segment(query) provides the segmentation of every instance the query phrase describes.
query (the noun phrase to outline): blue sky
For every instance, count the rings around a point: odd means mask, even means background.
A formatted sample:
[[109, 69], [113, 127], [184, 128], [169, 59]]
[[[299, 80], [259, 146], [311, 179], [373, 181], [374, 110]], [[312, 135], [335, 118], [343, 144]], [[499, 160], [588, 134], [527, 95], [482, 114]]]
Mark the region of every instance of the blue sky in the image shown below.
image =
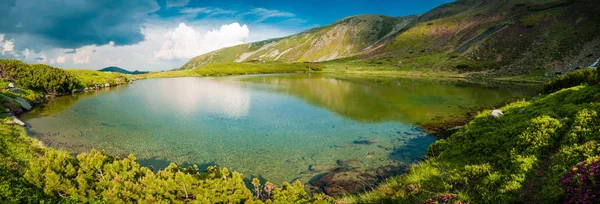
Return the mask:
[[450, 0], [304, 0], [150, 0], [43, 0], [1, 0], [0, 5], [0, 18], [9, 20], [0, 21], [0, 58], [15, 58], [31, 63], [43, 63], [64, 68], [79, 68], [98, 69], [108, 66], [118, 66], [132, 70], [165, 70], [179, 67], [192, 57], [228, 46], [294, 34], [313, 27], [326, 25], [345, 17], [360, 14], [381, 14], [391, 16], [403, 16], [423, 13]]

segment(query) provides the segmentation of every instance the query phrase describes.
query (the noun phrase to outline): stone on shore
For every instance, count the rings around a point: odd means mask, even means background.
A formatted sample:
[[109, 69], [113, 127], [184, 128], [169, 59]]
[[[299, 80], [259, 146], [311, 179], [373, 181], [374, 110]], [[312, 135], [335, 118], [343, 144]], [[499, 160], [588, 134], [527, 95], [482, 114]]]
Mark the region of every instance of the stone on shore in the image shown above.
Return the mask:
[[8, 88], [16, 88], [16, 87], [13, 83], [9, 83], [8, 86]]
[[107, 83], [103, 86], [106, 87], [110, 87], [110, 85], [111, 84]]
[[494, 110], [493, 110], [489, 116], [488, 117], [488, 118], [493, 119], [497, 119], [503, 116], [503, 114], [502, 110], [496, 109]]
[[11, 118], [14, 124], [25, 127], [26, 125], [25, 123], [16, 117], [11, 115]]

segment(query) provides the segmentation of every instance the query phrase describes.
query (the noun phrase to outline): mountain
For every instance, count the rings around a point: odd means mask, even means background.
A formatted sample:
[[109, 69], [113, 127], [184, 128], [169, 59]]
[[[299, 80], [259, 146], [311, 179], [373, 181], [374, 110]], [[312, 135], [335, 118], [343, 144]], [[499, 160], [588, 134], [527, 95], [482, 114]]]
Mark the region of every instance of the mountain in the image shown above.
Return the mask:
[[417, 19], [417, 16], [399, 17], [390, 17], [379, 15], [360, 15], [342, 19], [330, 25], [311, 29], [298, 34], [286, 37], [239, 45], [227, 48], [201, 55], [192, 59], [181, 68], [188, 69], [197, 67], [212, 63], [221, 62], [236, 62], [261, 60], [270, 61], [299, 62], [311, 61], [311, 62], [331, 60], [355, 55], [375, 45], [388, 39]]
[[183, 70], [217, 62], [268, 61], [300, 62], [311, 61], [325, 61], [345, 58], [350, 61], [364, 61], [393, 66], [418, 68], [449, 69], [464, 71], [486, 71], [507, 74], [519, 74], [531, 72], [568, 71], [589, 66], [595, 62], [600, 56], [600, 1], [594, 0], [458, 0], [441, 6], [421, 15], [402, 17], [389, 17], [378, 15], [362, 15], [345, 18], [327, 26], [315, 28], [292, 36], [239, 45], [204, 54], [194, 58], [184, 65]]
[[107, 67], [99, 70], [97, 71], [104, 72], [114, 72], [126, 74], [145, 74], [150, 72], [144, 71], [140, 71], [136, 70], [132, 72], [119, 67], [111, 66], [112, 67]]

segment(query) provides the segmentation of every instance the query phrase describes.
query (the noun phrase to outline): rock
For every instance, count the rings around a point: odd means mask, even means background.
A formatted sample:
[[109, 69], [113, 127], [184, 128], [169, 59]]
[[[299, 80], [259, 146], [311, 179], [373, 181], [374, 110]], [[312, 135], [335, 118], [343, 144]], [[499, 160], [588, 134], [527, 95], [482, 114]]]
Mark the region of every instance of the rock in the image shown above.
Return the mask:
[[369, 145], [375, 143], [375, 141], [371, 139], [357, 139], [359, 140], [354, 140], [353, 143], [356, 144], [364, 144]]
[[340, 167], [336, 165], [310, 165], [309, 168], [309, 170], [316, 172], [331, 171], [337, 170]]
[[11, 118], [14, 124], [18, 124], [17, 125], [25, 127], [26, 125], [26, 124], [16, 117], [15, 116], [11, 116]]
[[111, 84], [107, 83], [103, 86], [108, 87], [110, 87], [110, 85]]
[[85, 89], [84, 87], [84, 92], [88, 92], [89, 90], [89, 88], [87, 86]]
[[16, 97], [14, 100], [19, 103], [21, 107], [27, 110], [31, 110], [32, 108], [32, 106], [25, 100], [19, 97]]
[[525, 108], [521, 108], [518, 112], [518, 114], [522, 114], [525, 110]]
[[339, 196], [344, 195], [348, 193], [355, 193], [363, 191], [370, 188], [372, 183], [376, 183], [377, 179], [376, 177], [368, 176], [363, 176], [360, 171], [334, 171], [336, 172], [331, 172], [311, 182], [310, 184], [319, 188], [323, 190], [327, 195], [334, 196]]
[[14, 84], [13, 83], [9, 83], [8, 86], [8, 88], [16, 88]]
[[494, 110], [493, 110], [489, 116], [488, 117], [488, 118], [495, 119], [499, 118], [503, 116], [503, 114], [502, 110], [496, 109]]

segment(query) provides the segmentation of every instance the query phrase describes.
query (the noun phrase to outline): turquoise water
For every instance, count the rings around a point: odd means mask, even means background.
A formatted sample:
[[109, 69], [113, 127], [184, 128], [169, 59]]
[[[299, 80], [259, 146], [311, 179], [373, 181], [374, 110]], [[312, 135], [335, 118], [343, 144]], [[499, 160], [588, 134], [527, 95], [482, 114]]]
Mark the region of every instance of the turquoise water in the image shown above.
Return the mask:
[[[437, 115], [458, 113], [466, 107], [491, 105], [510, 98], [518, 98], [535, 93], [538, 89], [527, 86], [513, 85], [490, 86], [460, 81], [450, 81], [378, 78], [366, 78], [316, 74], [295, 74], [291, 75], [266, 75], [227, 77], [152, 79], [139, 81], [131, 85], [59, 98], [21, 117], [28, 123], [30, 133], [48, 145], [78, 153], [95, 148], [116, 156], [134, 154], [143, 165], [161, 169], [171, 162], [182, 165], [197, 164], [201, 166], [217, 165], [238, 171], [249, 177], [261, 177], [276, 183], [298, 179], [306, 183], [315, 173], [308, 171], [310, 165], [334, 165], [340, 161], [352, 161], [364, 170], [373, 169], [399, 162], [408, 163], [420, 161], [427, 148], [436, 139], [412, 124], [416, 122], [426, 121]], [[355, 144], [356, 140], [371, 140], [373, 144]]]

